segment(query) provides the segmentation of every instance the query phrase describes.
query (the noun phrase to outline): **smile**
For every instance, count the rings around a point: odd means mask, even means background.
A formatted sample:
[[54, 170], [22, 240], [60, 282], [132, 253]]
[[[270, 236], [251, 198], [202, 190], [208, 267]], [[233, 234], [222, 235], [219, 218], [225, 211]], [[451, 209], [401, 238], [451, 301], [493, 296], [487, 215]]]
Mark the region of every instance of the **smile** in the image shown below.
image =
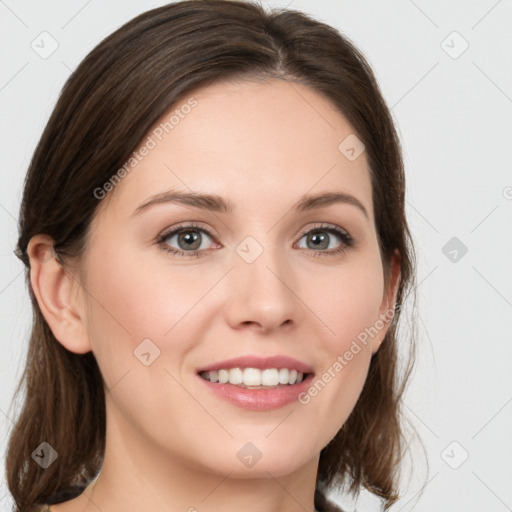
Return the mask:
[[213, 383], [228, 384], [250, 389], [263, 389], [294, 385], [302, 382], [307, 375], [300, 371], [294, 369], [282, 368], [270, 368], [262, 369], [247, 367], [249, 368], [235, 368], [199, 372], [200, 377]]

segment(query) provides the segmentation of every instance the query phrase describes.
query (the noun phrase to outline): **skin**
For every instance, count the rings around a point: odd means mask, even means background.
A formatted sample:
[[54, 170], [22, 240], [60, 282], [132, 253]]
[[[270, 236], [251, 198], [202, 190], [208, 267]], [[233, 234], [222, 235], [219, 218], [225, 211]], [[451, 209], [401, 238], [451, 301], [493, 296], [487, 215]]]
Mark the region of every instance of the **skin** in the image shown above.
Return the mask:
[[[42, 311], [58, 341], [73, 353], [93, 352], [110, 391], [106, 394], [107, 432], [105, 463], [96, 483], [76, 499], [51, 507], [54, 512], [120, 512], [125, 510], [239, 512], [314, 511], [314, 490], [320, 452], [345, 422], [362, 390], [371, 358], [385, 336], [389, 321], [309, 404], [294, 403], [272, 411], [252, 411], [236, 407], [212, 394], [196, 374], [197, 367], [241, 355], [288, 355], [310, 364], [319, 378], [367, 327], [371, 326], [393, 305], [399, 276], [398, 257], [392, 263], [390, 287], [385, 287], [375, 228], [370, 176], [365, 153], [350, 162], [337, 147], [354, 129], [324, 96], [305, 86], [274, 80], [262, 83], [218, 83], [193, 93], [198, 105], [131, 171], [100, 205], [93, 222], [86, 251], [74, 269], [63, 269], [51, 254], [51, 240], [40, 234], [30, 241], [31, 282]], [[213, 212], [179, 204], [163, 203], [131, 215], [148, 198], [171, 189], [218, 194], [236, 205], [233, 213]], [[155, 240], [168, 228], [192, 221], [209, 230], [213, 237], [201, 232], [203, 257], [171, 255]], [[368, 219], [354, 205], [338, 203], [306, 212], [291, 212], [292, 205], [305, 193], [341, 191], [356, 197], [368, 212]], [[338, 254], [324, 254], [345, 244], [337, 235], [328, 232], [329, 248], [317, 248], [303, 235], [320, 223], [332, 223], [350, 234], [357, 244]], [[151, 366], [144, 366], [132, 353], [148, 337], [161, 350]], [[264, 248], [262, 254], [250, 265], [235, 250], [250, 235]], [[236, 453], [249, 441], [263, 454], [251, 469], [240, 462]], [[176, 235], [166, 241], [168, 247], [187, 250]]]

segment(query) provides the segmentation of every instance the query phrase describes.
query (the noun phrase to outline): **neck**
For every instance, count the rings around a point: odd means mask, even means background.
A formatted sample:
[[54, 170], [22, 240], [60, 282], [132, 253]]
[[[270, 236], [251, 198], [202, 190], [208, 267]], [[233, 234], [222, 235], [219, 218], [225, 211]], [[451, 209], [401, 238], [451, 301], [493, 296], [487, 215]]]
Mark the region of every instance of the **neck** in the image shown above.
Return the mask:
[[272, 467], [258, 463], [248, 470], [237, 460], [232, 471], [220, 471], [193, 461], [192, 457], [184, 459], [173, 453], [166, 453], [161, 447], [154, 444], [118, 416], [108, 416], [105, 456], [102, 469], [98, 477], [80, 497], [84, 512], [103, 510], [111, 512], [124, 512], [128, 510], [150, 510], [154, 512], [200, 512], [204, 510], [211, 512], [277, 512], [315, 512], [314, 500], [319, 454], [302, 466], [291, 471], [273, 471]]

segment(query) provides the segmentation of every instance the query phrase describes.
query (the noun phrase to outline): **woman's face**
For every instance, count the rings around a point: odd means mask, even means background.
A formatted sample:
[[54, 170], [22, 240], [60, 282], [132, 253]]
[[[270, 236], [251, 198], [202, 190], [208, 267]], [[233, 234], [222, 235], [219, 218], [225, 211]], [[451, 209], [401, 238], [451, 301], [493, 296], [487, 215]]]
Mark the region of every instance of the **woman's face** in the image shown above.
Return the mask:
[[[176, 105], [140, 146], [139, 161], [101, 204], [91, 228], [88, 248], [82, 261], [83, 278], [84, 322], [90, 344], [107, 385], [107, 416], [110, 427], [133, 453], [154, 453], [202, 470], [242, 477], [283, 475], [315, 459], [347, 419], [361, 392], [372, 355], [385, 335], [392, 296], [385, 294], [382, 266], [374, 223], [370, 177], [366, 156], [350, 125], [325, 98], [306, 86], [275, 80], [264, 83], [218, 84], [197, 91]], [[207, 381], [199, 370], [242, 368], [226, 373], [236, 383], [243, 378], [292, 380], [300, 365], [307, 375], [304, 382], [268, 390], [243, 388], [236, 384]], [[338, 201], [305, 199], [323, 194], [340, 194]], [[272, 360], [223, 362], [237, 357], [276, 358]], [[212, 372], [209, 378], [225, 380], [226, 372]], [[257, 366], [271, 371], [243, 370]]]

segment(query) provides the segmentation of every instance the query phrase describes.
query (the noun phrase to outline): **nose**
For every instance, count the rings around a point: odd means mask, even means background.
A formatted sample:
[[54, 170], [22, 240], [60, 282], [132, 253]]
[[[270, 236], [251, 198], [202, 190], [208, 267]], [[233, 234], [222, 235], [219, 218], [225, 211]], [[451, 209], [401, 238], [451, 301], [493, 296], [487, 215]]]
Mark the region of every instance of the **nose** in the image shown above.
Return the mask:
[[295, 285], [292, 268], [286, 263], [284, 255], [268, 249], [264, 249], [261, 255], [254, 261], [249, 263], [234, 253], [235, 268], [229, 273], [226, 291], [227, 301], [225, 312], [229, 325], [235, 329], [248, 328], [263, 333], [269, 333], [278, 329], [289, 328], [297, 323], [297, 318], [299, 303], [294, 291]]

